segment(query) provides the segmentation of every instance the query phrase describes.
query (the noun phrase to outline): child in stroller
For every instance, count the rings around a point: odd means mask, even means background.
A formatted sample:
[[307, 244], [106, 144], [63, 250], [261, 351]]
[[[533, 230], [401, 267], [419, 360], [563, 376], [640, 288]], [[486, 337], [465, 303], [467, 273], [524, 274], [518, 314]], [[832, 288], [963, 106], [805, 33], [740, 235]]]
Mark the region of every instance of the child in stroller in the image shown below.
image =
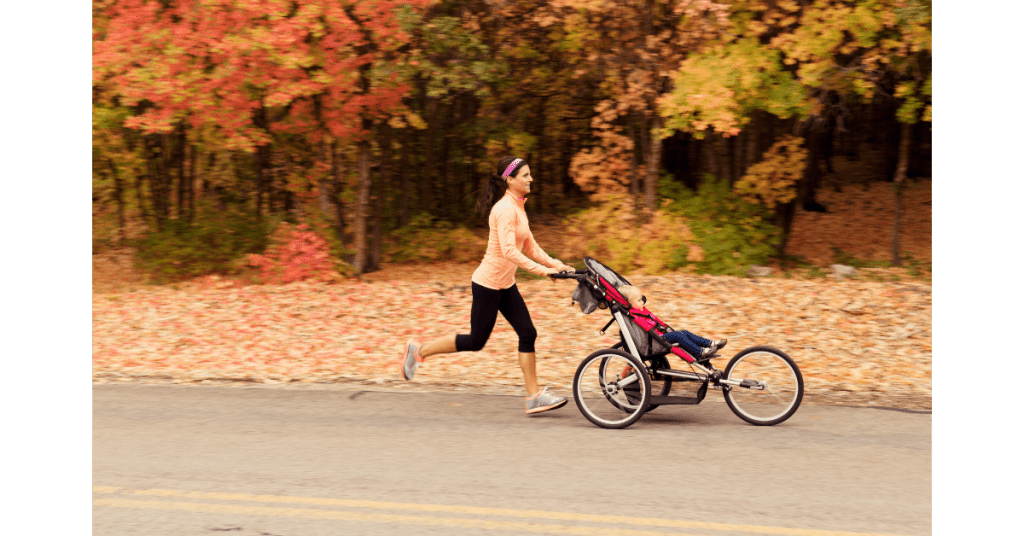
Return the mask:
[[[686, 330], [666, 332], [662, 337], [667, 341], [677, 345], [693, 357], [699, 361], [710, 357], [718, 350], [726, 346], [728, 339], [710, 340], [696, 335]], [[638, 287], [623, 284], [618, 290], [631, 304], [639, 308], [645, 306], [647, 300]]]

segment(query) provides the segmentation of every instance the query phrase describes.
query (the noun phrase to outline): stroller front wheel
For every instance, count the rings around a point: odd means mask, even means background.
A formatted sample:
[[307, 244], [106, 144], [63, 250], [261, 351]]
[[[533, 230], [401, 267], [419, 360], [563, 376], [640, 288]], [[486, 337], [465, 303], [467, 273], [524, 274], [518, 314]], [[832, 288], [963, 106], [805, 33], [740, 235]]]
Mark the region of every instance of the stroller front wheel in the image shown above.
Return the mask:
[[739, 381], [740, 385], [724, 386], [723, 394], [729, 407], [738, 417], [751, 424], [764, 426], [777, 424], [786, 420], [795, 413], [801, 403], [804, 390], [802, 376], [795, 362], [782, 351], [768, 346], [755, 346], [742, 351], [732, 358], [725, 369], [724, 379]]

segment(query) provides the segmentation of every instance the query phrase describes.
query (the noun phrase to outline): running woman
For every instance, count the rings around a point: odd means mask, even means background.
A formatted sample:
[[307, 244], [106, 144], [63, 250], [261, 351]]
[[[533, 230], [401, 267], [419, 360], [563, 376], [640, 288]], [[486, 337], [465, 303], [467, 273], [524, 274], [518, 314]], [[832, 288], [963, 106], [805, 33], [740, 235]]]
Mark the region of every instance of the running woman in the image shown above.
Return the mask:
[[[481, 350], [490, 336], [499, 310], [519, 336], [518, 355], [528, 395], [525, 399], [526, 415], [561, 408], [568, 401], [539, 388], [536, 377], [536, 359], [534, 345], [537, 335], [526, 305], [515, 283], [515, 273], [518, 266], [536, 275], [549, 275], [574, 268], [548, 256], [536, 243], [530, 230], [524, 206], [533, 180], [529, 167], [523, 159], [507, 156], [500, 161], [498, 171], [489, 177], [488, 184], [481, 192], [476, 205], [477, 212], [482, 216], [487, 213], [490, 232], [485, 256], [472, 277], [471, 333], [445, 336], [421, 345], [411, 339], [405, 345], [402, 374], [406, 380], [411, 380], [418, 366], [428, 357], [440, 354]], [[523, 252], [540, 262], [534, 262]]]

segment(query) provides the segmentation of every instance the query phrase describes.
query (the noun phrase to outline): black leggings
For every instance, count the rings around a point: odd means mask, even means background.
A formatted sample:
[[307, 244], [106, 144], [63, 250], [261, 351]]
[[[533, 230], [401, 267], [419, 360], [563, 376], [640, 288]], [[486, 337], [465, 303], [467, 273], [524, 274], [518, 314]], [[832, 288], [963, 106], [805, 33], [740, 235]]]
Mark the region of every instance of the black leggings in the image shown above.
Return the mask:
[[467, 335], [457, 335], [455, 341], [457, 351], [481, 351], [493, 330], [498, 310], [514, 329], [519, 337], [518, 351], [527, 353], [536, 351], [534, 346], [537, 334], [524, 301], [515, 284], [504, 290], [489, 289], [473, 282], [472, 287], [473, 299], [471, 313], [471, 333]]

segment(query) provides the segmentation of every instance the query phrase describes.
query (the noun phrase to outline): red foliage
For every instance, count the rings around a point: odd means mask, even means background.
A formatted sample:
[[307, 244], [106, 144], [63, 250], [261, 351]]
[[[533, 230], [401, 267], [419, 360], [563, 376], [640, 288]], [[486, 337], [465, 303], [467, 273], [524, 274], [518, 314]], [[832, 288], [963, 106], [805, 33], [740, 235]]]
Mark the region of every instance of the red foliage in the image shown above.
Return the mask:
[[263, 255], [253, 254], [248, 256], [248, 265], [259, 270], [261, 282], [265, 284], [285, 284], [293, 282], [309, 280], [328, 282], [336, 280], [339, 276], [335, 260], [331, 257], [327, 242], [305, 224], [294, 226], [283, 222], [272, 236], [272, 244]]
[[[94, 28], [94, 83], [104, 95], [128, 106], [139, 106], [137, 115], [127, 119], [124, 126], [148, 132], [167, 132], [185, 120], [195, 129], [205, 124], [218, 130], [227, 148], [248, 149], [270, 142], [269, 129], [279, 129], [304, 134], [326, 130], [336, 137], [362, 136], [361, 117], [375, 117], [398, 107], [409, 86], [394, 76], [368, 83], [366, 72], [371, 68], [402, 63], [399, 49], [410, 41], [399, 25], [400, 9], [422, 10], [431, 0], [404, 2], [381, 0], [216, 1], [174, 0], [160, 2], [149, 0], [108, 0], [102, 3]], [[259, 125], [253, 118], [269, 111], [287, 110], [287, 115]], [[313, 99], [319, 102], [314, 112]]]

